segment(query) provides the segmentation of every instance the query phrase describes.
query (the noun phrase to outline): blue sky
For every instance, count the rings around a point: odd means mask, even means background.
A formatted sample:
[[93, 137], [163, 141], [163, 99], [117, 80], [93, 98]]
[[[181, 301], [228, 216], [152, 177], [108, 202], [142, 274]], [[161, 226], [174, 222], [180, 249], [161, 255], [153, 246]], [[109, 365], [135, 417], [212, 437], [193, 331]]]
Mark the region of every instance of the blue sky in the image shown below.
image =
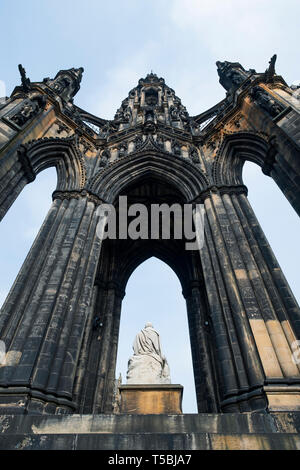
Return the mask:
[[[289, 84], [300, 81], [299, 58], [299, 30], [300, 2], [296, 0], [208, 0], [113, 0], [109, 2], [98, 0], [53, 0], [49, 2], [45, 0], [2, 0], [0, 6], [1, 30], [0, 80], [5, 84], [7, 96], [20, 81], [17, 65], [22, 63], [32, 81], [40, 81], [45, 77], [52, 77], [61, 69], [83, 66], [85, 70], [80, 90], [74, 99], [77, 105], [101, 117], [111, 119], [122, 101], [141, 77], [152, 71], [165, 78], [167, 84], [174, 89], [191, 115], [200, 113], [225, 97], [225, 91], [218, 82], [215, 64], [217, 60], [239, 61], [245, 68], [254, 68], [260, 72], [265, 70], [271, 55], [278, 54], [276, 69]], [[134, 336], [147, 320], [152, 321], [161, 334], [163, 346], [170, 364], [172, 380], [185, 386], [184, 412], [196, 412], [185, 307], [178, 279], [170, 269], [154, 258], [137, 268], [129, 281], [122, 314], [118, 368], [124, 378]], [[259, 168], [250, 163], [245, 165], [244, 179], [249, 189], [249, 198], [296, 297], [300, 301], [299, 275], [300, 255], [297, 249], [300, 236], [300, 224], [297, 216], [273, 181], [262, 174]], [[0, 303], [4, 300], [51, 203], [51, 194], [56, 184], [54, 168], [41, 173], [34, 183], [28, 185], [0, 225]], [[185, 333], [178, 336], [178, 331]]]

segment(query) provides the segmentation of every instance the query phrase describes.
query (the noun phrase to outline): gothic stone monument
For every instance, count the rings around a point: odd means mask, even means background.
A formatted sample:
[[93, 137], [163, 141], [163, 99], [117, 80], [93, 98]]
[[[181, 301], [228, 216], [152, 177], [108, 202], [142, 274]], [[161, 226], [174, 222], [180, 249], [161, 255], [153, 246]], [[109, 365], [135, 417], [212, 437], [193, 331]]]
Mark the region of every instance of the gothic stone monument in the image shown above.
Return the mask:
[[171, 385], [170, 369], [166, 357], [162, 354], [160, 336], [149, 321], [142, 330], [136, 335], [133, 346], [134, 354], [129, 360], [128, 364], [127, 379], [127, 385], [119, 386], [120, 394], [120, 412], [134, 414], [161, 414], [168, 413], [175, 414], [183, 412], [181, 407], [183, 388], [181, 385]]
[[[53, 166], [57, 169], [57, 187], [53, 194], [53, 202], [37, 237], [2, 308], [0, 318], [0, 339], [5, 343], [6, 361], [0, 366], [0, 448], [72, 448], [141, 449], [242, 448], [300, 448], [300, 364], [292, 360], [300, 333], [300, 310], [249, 203], [242, 175], [244, 161], [249, 160], [259, 165], [266, 176], [273, 178], [295, 210], [300, 215], [300, 112], [299, 90], [290, 88], [281, 76], [275, 73], [275, 55], [264, 73], [244, 69], [238, 62], [216, 62], [219, 81], [226, 91], [226, 97], [210, 109], [192, 117], [164, 79], [152, 73], [141, 79], [124, 100], [113, 119], [107, 120], [93, 115], [73, 103], [83, 75], [83, 68], [59, 71], [55, 77], [32, 83], [20, 65], [21, 84], [0, 101], [0, 219], [4, 216], [25, 186], [35, 180], [44, 169]], [[186, 301], [198, 408], [197, 415], [146, 415], [114, 414], [112, 409], [120, 315], [127, 280], [137, 266], [152, 255], [167, 263], [178, 275]], [[102, 242], [97, 235], [98, 209], [103, 204], [117, 204], [119, 196], [127, 196], [128, 203], [204, 204], [205, 242], [200, 251], [187, 251], [183, 239], [107, 239]]]

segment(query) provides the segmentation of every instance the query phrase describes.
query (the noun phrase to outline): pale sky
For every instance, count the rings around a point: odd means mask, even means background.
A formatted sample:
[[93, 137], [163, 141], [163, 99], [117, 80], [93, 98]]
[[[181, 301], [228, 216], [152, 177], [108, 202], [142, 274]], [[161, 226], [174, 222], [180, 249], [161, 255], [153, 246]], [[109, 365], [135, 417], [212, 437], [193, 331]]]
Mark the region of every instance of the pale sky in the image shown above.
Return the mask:
[[[239, 61], [246, 69], [253, 68], [260, 72], [265, 70], [272, 55], [277, 54], [276, 70], [289, 84], [300, 81], [299, 56], [299, 30], [300, 0], [202, 0], [113, 0], [109, 2], [100, 0], [53, 0], [49, 2], [45, 0], [2, 0], [0, 7], [1, 28], [0, 83], [0, 94], [9, 95], [20, 80], [17, 65], [22, 62], [31, 81], [41, 81], [45, 77], [54, 77], [58, 70], [83, 66], [85, 70], [80, 90], [75, 98], [75, 104], [100, 117], [112, 119], [121, 102], [140, 79], [152, 70], [174, 89], [191, 115], [199, 114], [225, 97], [225, 91], [218, 82], [215, 61], [220, 60]], [[124, 380], [126, 376], [126, 366], [134, 336], [144, 325], [145, 321], [151, 321], [160, 333], [164, 350], [170, 365], [172, 381], [184, 385], [184, 412], [196, 412], [185, 304], [178, 279], [168, 266], [153, 258], [136, 269], [129, 281], [122, 312], [117, 373], [121, 372]], [[35, 182], [27, 186], [0, 225], [0, 304], [4, 300], [43, 220], [51, 203], [51, 194], [56, 185], [55, 169], [51, 168], [39, 175]], [[244, 173], [244, 180], [249, 189], [249, 198], [283, 270], [298, 300], [300, 296], [298, 268], [300, 264], [298, 245], [300, 237], [300, 225], [298, 217], [273, 181], [262, 174], [260, 168], [247, 162]]]

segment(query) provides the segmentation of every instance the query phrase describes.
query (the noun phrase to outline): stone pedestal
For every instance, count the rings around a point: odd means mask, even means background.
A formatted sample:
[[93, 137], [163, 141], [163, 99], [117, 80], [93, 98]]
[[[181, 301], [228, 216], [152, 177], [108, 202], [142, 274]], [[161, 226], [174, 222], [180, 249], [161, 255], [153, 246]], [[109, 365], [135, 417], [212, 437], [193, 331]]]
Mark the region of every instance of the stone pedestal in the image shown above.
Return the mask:
[[264, 386], [264, 390], [266, 394], [268, 402], [268, 411], [273, 412], [279, 411], [280, 412], [294, 412], [292, 411], [300, 412], [300, 386], [292, 384], [284, 385], [285, 384], [279, 385], [277, 384]]
[[137, 385], [122, 385], [119, 387], [120, 397], [120, 413], [135, 414], [182, 414], [182, 404], [183, 386], [176, 384], [139, 384]]

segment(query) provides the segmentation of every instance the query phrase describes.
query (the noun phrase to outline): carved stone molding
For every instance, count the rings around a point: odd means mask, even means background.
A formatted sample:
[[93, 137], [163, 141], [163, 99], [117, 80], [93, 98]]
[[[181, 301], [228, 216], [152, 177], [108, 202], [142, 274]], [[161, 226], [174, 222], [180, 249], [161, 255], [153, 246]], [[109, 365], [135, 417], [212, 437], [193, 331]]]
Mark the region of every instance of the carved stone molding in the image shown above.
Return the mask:
[[232, 194], [248, 194], [248, 188], [244, 185], [213, 185], [208, 187], [204, 190], [192, 201], [190, 202], [197, 203], [202, 203], [208, 197], [213, 193], [219, 193], [220, 195], [227, 194], [231, 195]]
[[261, 166], [264, 159], [268, 143], [266, 136], [257, 132], [242, 131], [229, 134], [222, 133], [224, 137], [218, 148], [212, 167], [212, 171], [213, 179], [217, 185], [222, 185], [222, 179], [225, 172], [223, 166], [225, 165], [229, 166], [229, 174], [232, 174], [232, 165], [228, 162], [232, 161], [228, 157], [230, 154], [230, 148], [233, 148], [237, 142], [242, 142], [249, 143], [249, 152], [252, 151], [252, 161], [254, 161]]
[[18, 157], [19, 160], [21, 164], [26, 177], [29, 183], [35, 180], [36, 176], [32, 165], [29, 158], [28, 159], [27, 151], [26, 147], [22, 144], [17, 151]]
[[20, 96], [20, 98], [23, 98], [23, 102], [19, 104], [8, 113], [3, 118], [7, 123], [18, 130], [22, 129], [45, 108], [46, 104], [46, 100], [45, 96], [38, 93], [34, 93], [29, 97], [25, 95]]
[[286, 108], [282, 104], [271, 95], [264, 89], [259, 86], [256, 86], [251, 89], [250, 94], [250, 99], [254, 102], [268, 114], [273, 118], [280, 114]]
[[269, 142], [270, 146], [267, 153], [266, 157], [262, 166], [262, 171], [265, 175], [270, 176], [273, 166], [275, 162], [275, 158], [278, 151], [278, 147], [276, 139], [276, 137], [274, 136], [270, 138]]
[[62, 200], [66, 199], [68, 200], [72, 199], [76, 199], [78, 200], [82, 198], [87, 198], [88, 202], [92, 202], [97, 206], [106, 203], [96, 195], [86, 190], [79, 191], [75, 190], [67, 191], [57, 191], [57, 190], [53, 192], [52, 197], [53, 200], [58, 199]]
[[64, 155], [69, 157], [67, 158], [61, 158], [61, 162], [65, 165], [66, 163], [66, 173], [73, 173], [70, 169], [72, 166], [72, 162], [79, 165], [80, 171], [75, 171], [74, 173], [77, 178], [78, 176], [77, 182], [74, 182], [74, 185], [78, 184], [82, 189], [86, 181], [86, 162], [78, 146], [78, 138], [76, 134], [63, 138], [55, 137], [45, 137], [27, 142], [26, 144], [22, 145], [26, 150], [30, 156], [32, 162], [35, 169], [38, 167], [38, 160], [48, 159], [48, 152], [52, 155], [49, 158], [47, 166], [54, 166], [55, 159], [53, 156], [59, 157]]
[[71, 131], [71, 130], [66, 124], [65, 125], [62, 121], [58, 120], [54, 123], [57, 125], [57, 131], [56, 129], [57, 134], [61, 134], [63, 132], [67, 132], [67, 133]]

